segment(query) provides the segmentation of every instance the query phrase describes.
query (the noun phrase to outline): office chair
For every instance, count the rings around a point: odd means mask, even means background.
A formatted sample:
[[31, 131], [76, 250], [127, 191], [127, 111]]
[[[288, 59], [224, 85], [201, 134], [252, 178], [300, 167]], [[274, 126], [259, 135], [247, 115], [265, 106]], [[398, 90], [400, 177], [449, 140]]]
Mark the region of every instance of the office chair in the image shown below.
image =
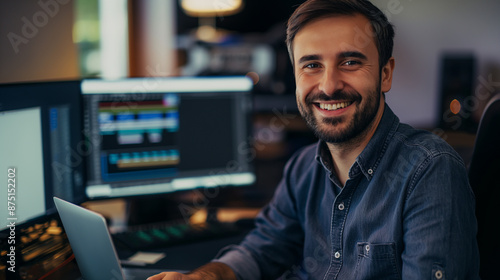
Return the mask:
[[469, 167], [469, 179], [476, 198], [476, 215], [478, 222], [478, 234], [477, 238], [480, 254], [480, 258], [481, 264], [480, 273], [482, 280], [493, 279], [498, 279], [498, 267], [500, 264], [500, 157], [500, 92], [491, 99], [486, 107], [481, 119], [477, 133], [472, 158]]

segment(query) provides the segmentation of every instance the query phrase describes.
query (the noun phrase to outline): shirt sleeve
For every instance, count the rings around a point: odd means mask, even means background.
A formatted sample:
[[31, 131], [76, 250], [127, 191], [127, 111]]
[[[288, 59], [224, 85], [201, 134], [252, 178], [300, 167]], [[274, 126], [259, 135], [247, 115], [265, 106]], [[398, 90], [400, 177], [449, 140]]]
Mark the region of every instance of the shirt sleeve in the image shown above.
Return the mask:
[[257, 280], [261, 279], [260, 270], [257, 264], [248, 250], [241, 246], [235, 245], [231, 245], [222, 249], [213, 261], [214, 262], [220, 262], [225, 264], [229, 266], [240, 280]]
[[289, 175], [292, 163], [290, 161], [285, 168], [284, 176], [277, 188], [273, 198], [269, 204], [263, 208], [256, 219], [256, 228], [247, 235], [241, 244], [223, 249], [219, 257], [214, 260], [224, 263], [231, 267], [240, 280], [269, 279], [276, 279], [281, 275], [290, 267], [300, 261], [302, 254], [304, 234], [301, 224], [299, 220], [294, 195], [290, 186], [295, 184], [290, 182]]
[[458, 156], [450, 153], [442, 153], [428, 158], [419, 167], [410, 182], [410, 188], [406, 198], [406, 205], [404, 210], [403, 231], [404, 250], [402, 256], [402, 278], [406, 280], [411, 279], [478, 279], [479, 256], [476, 239], [477, 224], [474, 212], [475, 206], [473, 193], [469, 185], [465, 166]]

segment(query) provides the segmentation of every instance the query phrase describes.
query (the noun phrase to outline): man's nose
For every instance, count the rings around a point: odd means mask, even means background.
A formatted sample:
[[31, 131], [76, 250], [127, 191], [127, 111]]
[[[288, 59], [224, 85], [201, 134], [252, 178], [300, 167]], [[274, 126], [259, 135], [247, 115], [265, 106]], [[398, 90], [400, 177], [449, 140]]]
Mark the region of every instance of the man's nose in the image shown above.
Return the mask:
[[330, 69], [325, 69], [321, 77], [318, 85], [318, 89], [324, 93], [328, 95], [332, 95], [333, 94], [338, 90], [339, 90], [343, 89], [344, 85], [344, 83], [342, 79], [342, 74], [337, 69], [329, 68]]

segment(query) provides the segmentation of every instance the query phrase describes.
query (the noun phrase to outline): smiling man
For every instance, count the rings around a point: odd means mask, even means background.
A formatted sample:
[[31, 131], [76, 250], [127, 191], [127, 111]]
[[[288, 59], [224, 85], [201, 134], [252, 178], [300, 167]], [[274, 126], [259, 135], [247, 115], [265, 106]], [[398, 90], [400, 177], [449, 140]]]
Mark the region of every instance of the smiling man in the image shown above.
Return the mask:
[[219, 258], [188, 275], [162, 273], [151, 279], [286, 279], [478, 279], [479, 260], [476, 239], [476, 221], [474, 213], [474, 198], [468, 182], [465, 166], [458, 154], [439, 137], [401, 123], [385, 101], [385, 94], [391, 89], [395, 60], [392, 56], [394, 30], [381, 11], [366, 0], [309, 0], [296, 9], [288, 22], [287, 43], [295, 74], [297, 103], [301, 114], [319, 139], [318, 143], [304, 148], [296, 153], [289, 161], [274, 197], [258, 216], [255, 230], [250, 233], [241, 244], [224, 248]]
[[387, 92], [391, 87], [394, 59], [390, 58], [380, 67], [379, 55], [375, 41], [371, 40], [367, 43], [358, 43], [357, 39], [360, 35], [373, 36], [369, 20], [364, 16], [357, 14], [317, 19], [303, 27], [294, 37], [289, 39], [297, 87], [296, 92], [298, 107], [303, 117], [319, 138], [326, 142], [334, 159], [335, 171], [341, 183], [345, 184], [349, 168], [371, 138], [381, 119], [384, 109], [384, 97], [381, 91]]

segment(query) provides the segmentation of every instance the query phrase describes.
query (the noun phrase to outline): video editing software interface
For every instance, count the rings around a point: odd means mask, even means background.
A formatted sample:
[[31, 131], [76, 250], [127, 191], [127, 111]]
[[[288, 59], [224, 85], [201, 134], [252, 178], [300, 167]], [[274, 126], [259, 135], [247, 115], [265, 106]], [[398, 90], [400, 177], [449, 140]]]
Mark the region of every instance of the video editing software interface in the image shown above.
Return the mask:
[[249, 79], [242, 77], [200, 78], [136, 78], [119, 81], [99, 81], [87, 80], [83, 82], [82, 87], [84, 101], [84, 129], [89, 153], [88, 157], [86, 194], [90, 198], [118, 197], [164, 193], [206, 187], [249, 185], [255, 180], [249, 159], [250, 146], [249, 139], [249, 117], [251, 113], [250, 94], [252, 84]]

